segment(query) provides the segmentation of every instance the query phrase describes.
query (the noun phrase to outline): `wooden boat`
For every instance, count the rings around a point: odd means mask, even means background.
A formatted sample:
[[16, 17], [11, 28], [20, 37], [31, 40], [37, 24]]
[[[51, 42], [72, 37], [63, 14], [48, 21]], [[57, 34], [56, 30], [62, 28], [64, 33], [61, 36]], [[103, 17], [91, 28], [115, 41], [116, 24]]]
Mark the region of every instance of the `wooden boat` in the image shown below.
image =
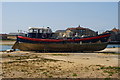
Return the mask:
[[15, 44], [13, 45], [12, 49], [19, 49], [25, 51], [49, 51], [47, 52], [52, 51], [56, 51], [63, 52], [67, 51], [71, 52], [72, 50], [72, 52], [77, 51], [97, 51], [105, 49], [108, 43], [108, 38], [110, 37], [110, 33], [104, 33], [106, 34], [101, 34], [96, 36], [90, 37], [74, 38], [69, 39], [65, 38], [61, 39], [54, 39], [46, 38], [48, 39], [38, 38], [33, 38], [29, 37], [17, 36], [17, 40]]

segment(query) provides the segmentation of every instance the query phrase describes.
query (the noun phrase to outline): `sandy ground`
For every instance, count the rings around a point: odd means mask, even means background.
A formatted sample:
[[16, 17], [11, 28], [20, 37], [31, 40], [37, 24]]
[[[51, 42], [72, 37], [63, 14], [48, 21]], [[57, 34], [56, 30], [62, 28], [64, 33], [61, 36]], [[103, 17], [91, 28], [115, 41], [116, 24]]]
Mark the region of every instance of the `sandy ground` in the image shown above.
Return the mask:
[[93, 53], [42, 53], [36, 52], [18, 51], [14, 51], [16, 52], [6, 53], [7, 52], [1, 53], [2, 55], [2, 72], [3, 70], [2, 77], [5, 78], [118, 78], [118, 69], [119, 71], [118, 62], [118, 55], [114, 54]]
[[[104, 50], [92, 53], [88, 52], [84, 53], [43, 53], [37, 52], [23, 51], [5, 52], [0, 52], [1, 57], [0, 60], [0, 69], [2, 69], [2, 73], [0, 73], [0, 77], [7, 78], [119, 78], [118, 74], [120, 70], [120, 67], [118, 67], [118, 63], [119, 59], [117, 54], [110, 54], [113, 53], [118, 53], [119, 48], [106, 48]], [[0, 44], [11, 44], [11, 45], [15, 43], [15, 41], [3, 41]], [[107, 54], [104, 54], [105, 53]]]

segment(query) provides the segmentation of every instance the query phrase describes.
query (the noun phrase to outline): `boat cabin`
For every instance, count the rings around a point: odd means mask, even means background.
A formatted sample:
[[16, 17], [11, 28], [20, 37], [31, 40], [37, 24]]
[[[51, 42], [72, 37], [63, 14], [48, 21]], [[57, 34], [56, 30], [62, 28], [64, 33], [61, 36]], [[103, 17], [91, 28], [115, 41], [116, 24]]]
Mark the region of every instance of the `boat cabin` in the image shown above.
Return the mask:
[[29, 27], [28, 36], [28, 37], [33, 38], [43, 38], [44, 39], [53, 37], [52, 36], [52, 31], [49, 27], [45, 28], [41, 28]]

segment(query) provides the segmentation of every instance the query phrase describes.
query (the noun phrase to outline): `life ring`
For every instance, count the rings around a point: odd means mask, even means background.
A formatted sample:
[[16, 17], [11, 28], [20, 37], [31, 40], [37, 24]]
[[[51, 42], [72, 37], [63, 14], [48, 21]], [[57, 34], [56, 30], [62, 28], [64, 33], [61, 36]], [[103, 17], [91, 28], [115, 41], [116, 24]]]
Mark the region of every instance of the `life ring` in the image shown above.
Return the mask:
[[45, 34], [42, 34], [42, 38], [47, 38], [47, 34], [43, 33]]

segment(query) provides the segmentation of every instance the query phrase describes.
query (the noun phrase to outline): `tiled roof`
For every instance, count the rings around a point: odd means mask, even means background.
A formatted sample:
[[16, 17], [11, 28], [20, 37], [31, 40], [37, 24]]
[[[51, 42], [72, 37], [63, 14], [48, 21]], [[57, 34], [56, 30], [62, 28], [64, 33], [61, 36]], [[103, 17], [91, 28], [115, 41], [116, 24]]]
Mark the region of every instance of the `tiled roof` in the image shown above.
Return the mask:
[[120, 30], [120, 29], [113, 28], [111, 31], [115, 32], [119, 32]]
[[72, 28], [68, 28], [65, 30], [91, 30], [89, 28], [85, 28], [78, 26], [80, 27]]

